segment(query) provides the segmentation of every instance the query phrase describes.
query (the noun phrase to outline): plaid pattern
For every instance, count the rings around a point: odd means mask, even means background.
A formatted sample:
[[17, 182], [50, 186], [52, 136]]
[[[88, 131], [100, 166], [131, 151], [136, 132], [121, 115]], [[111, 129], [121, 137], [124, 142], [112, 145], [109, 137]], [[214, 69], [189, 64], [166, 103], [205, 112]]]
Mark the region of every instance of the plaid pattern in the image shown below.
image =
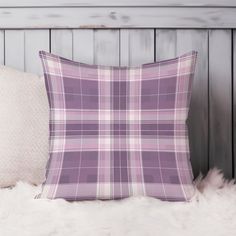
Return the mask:
[[40, 55], [43, 64], [50, 109], [50, 157], [47, 169], [47, 178], [40, 196], [52, 199], [57, 198], [63, 198], [67, 200], [118, 199], [127, 197], [141, 195], [154, 197], [165, 200], [183, 201], [190, 199], [194, 191], [192, 183], [192, 172], [189, 157], [189, 147], [186, 123], [189, 106], [192, 81], [194, 72], [197, 53], [193, 51], [175, 59], [134, 67], [113, 67], [89, 65], [72, 61], [41, 51]]

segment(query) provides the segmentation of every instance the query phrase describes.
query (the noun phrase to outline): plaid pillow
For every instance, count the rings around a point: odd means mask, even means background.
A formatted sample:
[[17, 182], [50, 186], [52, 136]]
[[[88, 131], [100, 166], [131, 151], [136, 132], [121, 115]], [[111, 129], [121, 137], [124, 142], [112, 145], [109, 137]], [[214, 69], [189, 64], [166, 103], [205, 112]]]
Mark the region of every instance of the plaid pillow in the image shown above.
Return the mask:
[[189, 147], [186, 123], [189, 107], [191, 88], [197, 53], [193, 51], [177, 58], [136, 67], [112, 67], [83, 64], [69, 60], [41, 51], [40, 55], [43, 65], [50, 108], [50, 158], [47, 169], [47, 178], [40, 196], [52, 199], [61, 198], [68, 200], [117, 199], [138, 195], [154, 197], [165, 200], [185, 201], [191, 198], [194, 192], [194, 188], [192, 184], [192, 172], [189, 157]]

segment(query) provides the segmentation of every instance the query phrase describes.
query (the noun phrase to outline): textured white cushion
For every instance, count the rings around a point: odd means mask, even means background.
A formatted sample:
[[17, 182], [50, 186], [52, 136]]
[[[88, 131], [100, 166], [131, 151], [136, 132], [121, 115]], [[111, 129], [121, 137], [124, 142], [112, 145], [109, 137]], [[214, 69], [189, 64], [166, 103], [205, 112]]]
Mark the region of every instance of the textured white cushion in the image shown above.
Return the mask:
[[44, 79], [36, 75], [26, 73], [15, 70], [4, 66], [0, 66], [0, 187], [5, 187], [14, 185], [19, 180], [25, 181], [34, 184], [39, 184], [43, 182], [45, 178], [45, 168], [48, 157], [48, 124], [49, 110], [47, 97], [44, 83]]

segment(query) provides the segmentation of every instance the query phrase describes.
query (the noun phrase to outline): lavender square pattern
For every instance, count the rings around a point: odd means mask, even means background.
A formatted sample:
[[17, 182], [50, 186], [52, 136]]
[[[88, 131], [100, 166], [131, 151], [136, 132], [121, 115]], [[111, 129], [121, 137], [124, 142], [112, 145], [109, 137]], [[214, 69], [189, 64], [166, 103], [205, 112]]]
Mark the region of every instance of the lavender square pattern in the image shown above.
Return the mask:
[[172, 201], [187, 201], [193, 196], [194, 192], [192, 171], [189, 156], [189, 145], [186, 121], [188, 114], [192, 85], [197, 53], [193, 51], [173, 59], [142, 65], [138, 67], [114, 67], [91, 65], [76, 62], [42, 51], [40, 55], [42, 61], [50, 109], [50, 119], [49, 123], [50, 135], [50, 157], [47, 167], [47, 177], [41, 193], [38, 197], [51, 199], [62, 198], [70, 201], [81, 200], [97, 200], [121, 199], [131, 196], [147, 196]]

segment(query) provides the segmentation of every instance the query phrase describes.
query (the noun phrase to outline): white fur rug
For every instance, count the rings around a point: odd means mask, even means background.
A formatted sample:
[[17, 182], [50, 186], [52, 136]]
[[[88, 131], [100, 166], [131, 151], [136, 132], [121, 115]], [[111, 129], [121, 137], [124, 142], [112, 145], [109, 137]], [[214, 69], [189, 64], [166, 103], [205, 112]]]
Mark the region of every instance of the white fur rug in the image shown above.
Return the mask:
[[75, 236], [86, 235], [97, 236], [151, 236], [155, 235], [166, 236], [172, 235], [177, 236], [232, 236], [236, 235], [236, 186], [232, 181], [228, 182], [224, 180], [222, 174], [217, 170], [210, 171], [205, 179], [196, 181], [199, 191], [191, 203], [177, 203], [163, 202], [156, 199], [146, 198], [131, 198], [120, 201], [100, 202], [102, 201], [90, 202], [81, 202], [69, 203], [63, 200], [51, 200], [34, 199], [35, 194], [40, 191], [40, 187], [34, 187], [24, 183], [20, 183], [12, 189], [0, 189], [0, 236], [7, 236]]

